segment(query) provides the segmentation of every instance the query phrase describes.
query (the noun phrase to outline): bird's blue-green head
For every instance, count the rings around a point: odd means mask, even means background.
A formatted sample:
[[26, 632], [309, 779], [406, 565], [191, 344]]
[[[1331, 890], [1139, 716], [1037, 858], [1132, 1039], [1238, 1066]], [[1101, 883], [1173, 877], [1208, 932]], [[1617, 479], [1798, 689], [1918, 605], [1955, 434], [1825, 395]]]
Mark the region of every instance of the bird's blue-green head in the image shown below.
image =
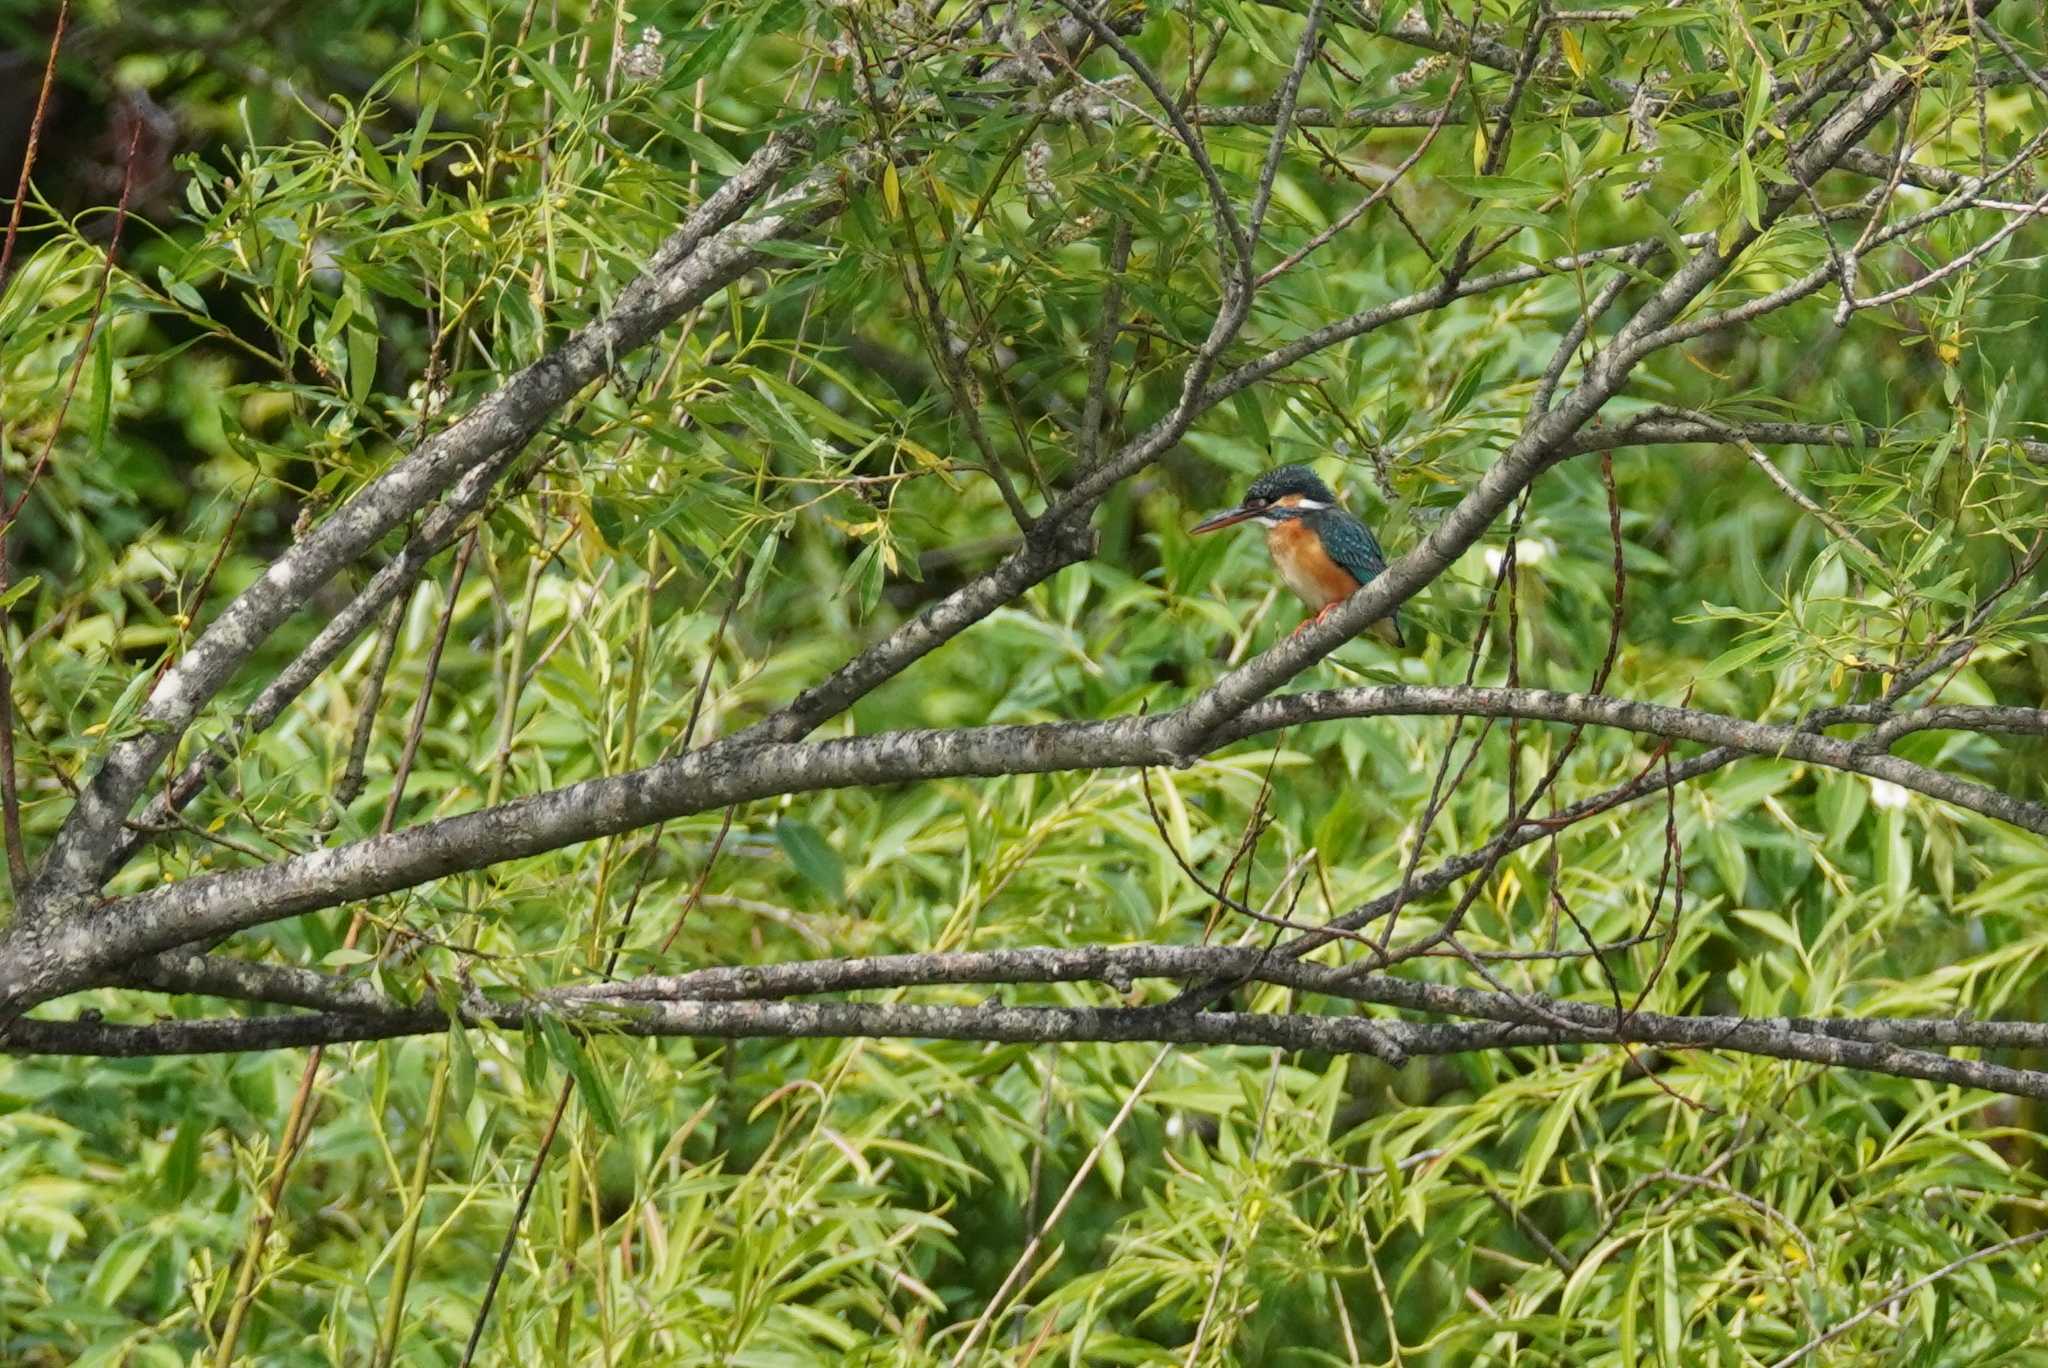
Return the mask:
[[1251, 483], [1241, 504], [1206, 519], [1190, 530], [1191, 535], [1210, 532], [1255, 518], [1269, 524], [1278, 523], [1320, 509], [1335, 506], [1335, 494], [1309, 467], [1302, 465], [1284, 465], [1263, 473]]

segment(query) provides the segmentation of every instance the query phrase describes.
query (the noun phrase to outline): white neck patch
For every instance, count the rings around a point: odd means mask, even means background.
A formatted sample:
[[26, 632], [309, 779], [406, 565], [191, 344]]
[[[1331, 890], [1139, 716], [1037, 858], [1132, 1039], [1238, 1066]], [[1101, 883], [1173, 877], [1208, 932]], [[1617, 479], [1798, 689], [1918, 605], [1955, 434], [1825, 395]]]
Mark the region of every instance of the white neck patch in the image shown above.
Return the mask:
[[1262, 521], [1272, 525], [1331, 507], [1328, 503], [1301, 496], [1290, 496], [1286, 502], [1273, 505], [1258, 515]]

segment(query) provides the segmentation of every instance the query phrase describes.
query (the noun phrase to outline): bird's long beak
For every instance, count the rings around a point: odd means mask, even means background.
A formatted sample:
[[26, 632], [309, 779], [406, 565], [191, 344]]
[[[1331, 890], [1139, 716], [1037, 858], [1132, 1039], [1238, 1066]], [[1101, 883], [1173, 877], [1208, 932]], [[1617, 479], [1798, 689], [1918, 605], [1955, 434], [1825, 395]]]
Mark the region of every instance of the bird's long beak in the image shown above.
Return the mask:
[[1199, 535], [1215, 531], [1247, 520], [1256, 516], [1259, 510], [1240, 505], [1217, 514], [1201, 522], [1189, 530], [1189, 535]]

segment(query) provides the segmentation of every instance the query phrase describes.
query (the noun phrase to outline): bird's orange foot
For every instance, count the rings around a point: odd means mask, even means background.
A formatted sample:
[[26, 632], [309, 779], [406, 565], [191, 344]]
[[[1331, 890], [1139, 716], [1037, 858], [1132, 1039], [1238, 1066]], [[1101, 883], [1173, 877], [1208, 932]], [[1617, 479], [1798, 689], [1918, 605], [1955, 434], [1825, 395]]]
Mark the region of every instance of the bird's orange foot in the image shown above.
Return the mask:
[[1342, 600], [1338, 600], [1324, 606], [1310, 617], [1301, 621], [1290, 635], [1297, 635], [1314, 625], [1318, 625], [1325, 621], [1334, 610], [1341, 605]]

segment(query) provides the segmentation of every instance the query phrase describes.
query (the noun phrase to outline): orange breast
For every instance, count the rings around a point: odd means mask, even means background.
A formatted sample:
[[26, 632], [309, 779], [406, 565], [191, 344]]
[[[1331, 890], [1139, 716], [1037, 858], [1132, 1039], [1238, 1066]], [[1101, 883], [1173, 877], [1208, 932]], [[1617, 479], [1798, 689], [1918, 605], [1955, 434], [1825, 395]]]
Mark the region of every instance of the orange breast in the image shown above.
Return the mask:
[[1293, 591], [1313, 609], [1317, 610], [1349, 596], [1359, 588], [1359, 581], [1329, 557], [1318, 537], [1298, 520], [1290, 520], [1268, 527], [1266, 534], [1269, 551], [1282, 577]]

